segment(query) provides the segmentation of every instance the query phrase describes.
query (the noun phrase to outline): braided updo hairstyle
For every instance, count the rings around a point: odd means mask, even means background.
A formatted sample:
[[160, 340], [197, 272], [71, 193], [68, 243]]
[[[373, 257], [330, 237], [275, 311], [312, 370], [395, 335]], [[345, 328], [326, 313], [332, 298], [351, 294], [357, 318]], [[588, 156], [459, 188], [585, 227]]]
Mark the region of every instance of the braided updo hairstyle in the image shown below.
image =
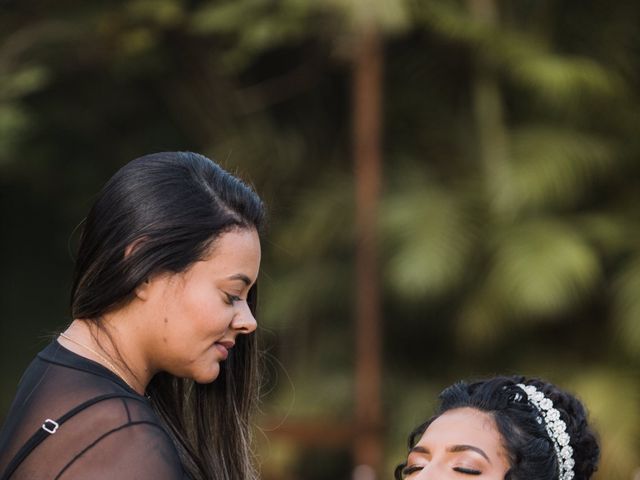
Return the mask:
[[[559, 475], [558, 462], [553, 443], [546, 431], [545, 426], [538, 421], [539, 411], [529, 403], [518, 384], [532, 385], [552, 401], [566, 425], [573, 451], [575, 480], [589, 480], [596, 469], [599, 457], [599, 447], [595, 434], [588, 424], [586, 411], [581, 402], [572, 395], [551, 384], [538, 379], [529, 379], [519, 376], [511, 377], [496, 377], [486, 380], [469, 383], [459, 382], [445, 389], [439, 396], [440, 404], [435, 416], [417, 427], [409, 436], [409, 448], [415, 446], [429, 425], [442, 414], [450, 410], [467, 407], [479, 410], [492, 416], [503, 441], [503, 445], [508, 455], [510, 468], [505, 476], [505, 480], [557, 480]], [[407, 464], [402, 463], [395, 469], [395, 480], [402, 480], [402, 471]]]

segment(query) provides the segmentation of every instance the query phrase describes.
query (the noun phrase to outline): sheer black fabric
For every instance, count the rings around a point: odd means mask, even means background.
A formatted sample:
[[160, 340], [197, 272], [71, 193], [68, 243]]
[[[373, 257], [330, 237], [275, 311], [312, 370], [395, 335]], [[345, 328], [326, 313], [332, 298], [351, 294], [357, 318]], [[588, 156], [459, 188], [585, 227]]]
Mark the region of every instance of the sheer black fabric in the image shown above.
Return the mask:
[[145, 397], [139, 395], [115, 374], [97, 363], [73, 353], [54, 341], [40, 353], [27, 369], [19, 384], [17, 393], [0, 434], [0, 480], [81, 479], [113, 479], [124, 480], [133, 479], [166, 480], [187, 479], [172, 441]]

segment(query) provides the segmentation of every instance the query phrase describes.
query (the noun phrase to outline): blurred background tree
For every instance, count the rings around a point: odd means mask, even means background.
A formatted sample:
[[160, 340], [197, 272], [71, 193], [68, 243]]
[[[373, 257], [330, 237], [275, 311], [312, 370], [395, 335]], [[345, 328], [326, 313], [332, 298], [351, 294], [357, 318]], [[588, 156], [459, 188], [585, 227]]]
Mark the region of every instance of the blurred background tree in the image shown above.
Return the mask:
[[267, 372], [257, 448], [265, 479], [306, 479], [351, 478], [354, 400], [356, 288], [356, 219], [353, 152], [353, 73], [362, 24], [374, 25], [382, 41], [383, 177], [377, 228], [382, 338], [383, 479], [403, 456], [407, 431], [430, 414], [437, 391], [457, 379], [512, 372], [543, 376], [577, 392], [589, 406], [604, 446], [599, 479], [631, 479], [640, 466], [640, 205], [639, 79], [640, 75], [640, 6], [632, 2], [452, 0], [228, 0], [224, 1], [132, 0], [127, 2], [13, 1], [0, 1], [0, 190], [2, 265], [0, 418], [5, 414], [22, 370], [52, 332], [69, 322], [66, 304], [76, 236], [72, 234], [104, 181], [124, 162], [151, 151], [190, 149], [207, 154], [254, 184], [271, 208], [271, 227], [264, 246], [260, 320]]

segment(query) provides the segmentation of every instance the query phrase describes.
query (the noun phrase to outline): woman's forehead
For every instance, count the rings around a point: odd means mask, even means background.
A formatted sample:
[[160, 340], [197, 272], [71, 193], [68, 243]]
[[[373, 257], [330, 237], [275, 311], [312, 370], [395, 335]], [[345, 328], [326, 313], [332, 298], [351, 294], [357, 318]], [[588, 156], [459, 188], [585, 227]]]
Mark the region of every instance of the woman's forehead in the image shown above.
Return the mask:
[[426, 430], [417, 445], [431, 444], [435, 446], [445, 446], [467, 444], [475, 445], [481, 448], [490, 450], [494, 455], [498, 455], [502, 449], [502, 438], [497, 428], [494, 418], [489, 414], [473, 408], [466, 407], [447, 411], [435, 419]]

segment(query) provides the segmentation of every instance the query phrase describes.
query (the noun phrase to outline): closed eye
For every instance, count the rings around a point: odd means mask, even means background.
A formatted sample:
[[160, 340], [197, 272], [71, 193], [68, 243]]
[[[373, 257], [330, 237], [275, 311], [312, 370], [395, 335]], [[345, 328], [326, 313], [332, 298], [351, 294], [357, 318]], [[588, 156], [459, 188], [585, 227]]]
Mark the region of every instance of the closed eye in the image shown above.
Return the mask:
[[243, 300], [238, 296], [232, 295], [228, 293], [226, 293], [226, 294], [228, 301], [229, 304], [233, 305], [234, 303]]
[[402, 470], [402, 474], [403, 476], [407, 476], [412, 474], [423, 469], [423, 466], [417, 465], [409, 465]]
[[464, 467], [454, 467], [453, 470], [457, 472], [469, 475], [481, 475], [482, 472], [478, 470], [466, 468]]

